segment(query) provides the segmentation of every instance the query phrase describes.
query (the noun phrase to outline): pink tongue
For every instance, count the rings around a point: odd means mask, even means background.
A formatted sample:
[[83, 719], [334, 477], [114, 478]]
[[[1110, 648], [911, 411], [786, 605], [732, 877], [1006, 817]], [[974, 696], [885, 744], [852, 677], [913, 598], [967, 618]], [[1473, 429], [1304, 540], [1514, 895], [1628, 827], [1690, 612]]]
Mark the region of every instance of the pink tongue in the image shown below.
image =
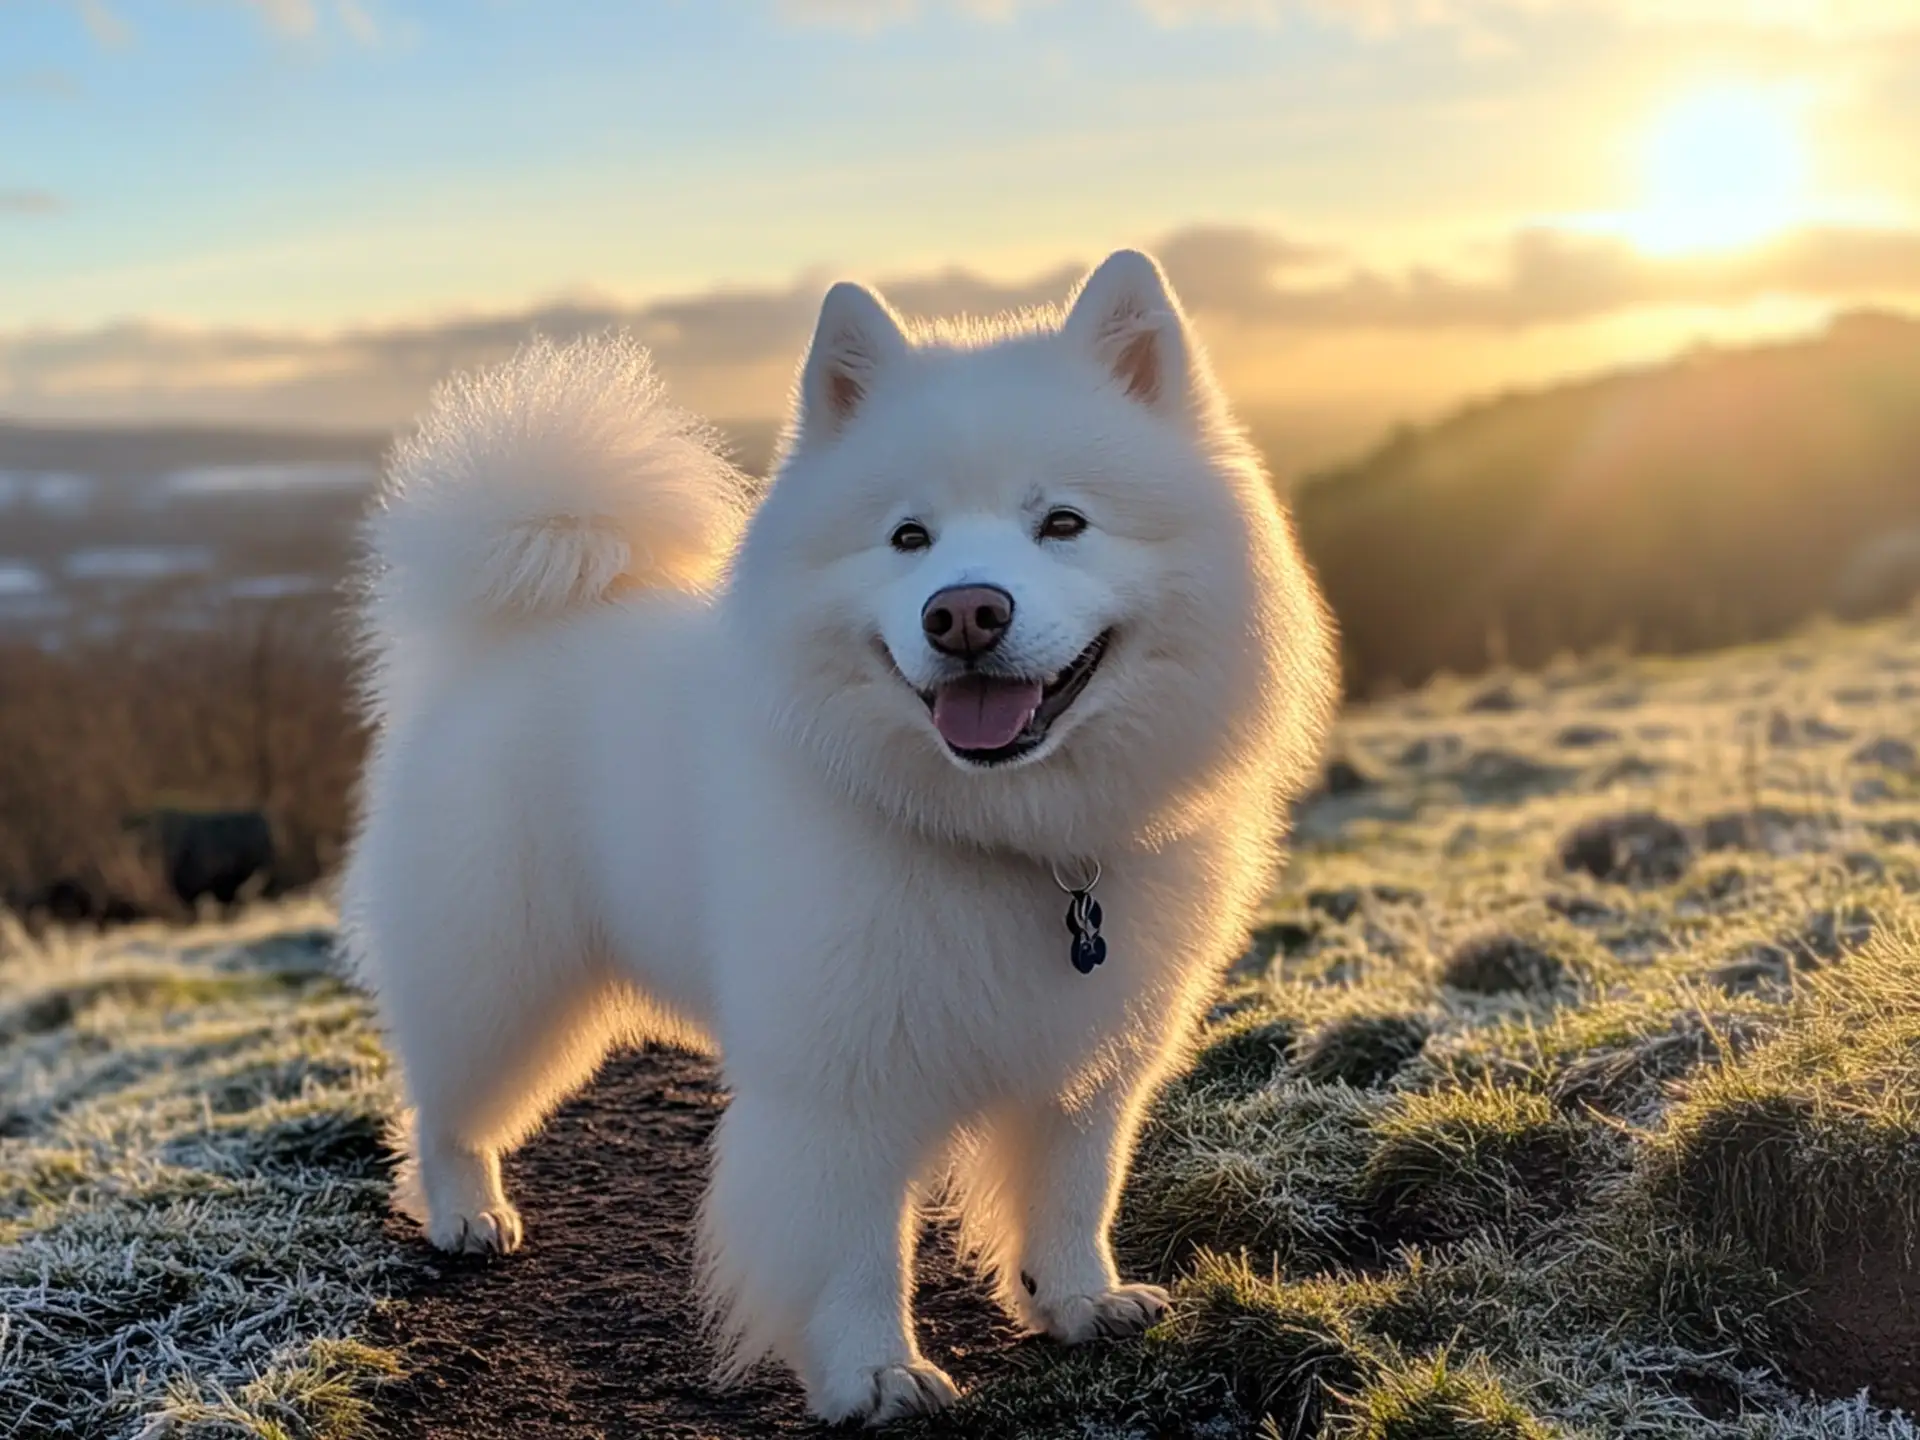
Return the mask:
[[1040, 682], [970, 676], [941, 685], [935, 693], [932, 718], [939, 733], [954, 748], [964, 750], [995, 750], [1011, 744], [1024, 730], [1042, 701], [1043, 686]]

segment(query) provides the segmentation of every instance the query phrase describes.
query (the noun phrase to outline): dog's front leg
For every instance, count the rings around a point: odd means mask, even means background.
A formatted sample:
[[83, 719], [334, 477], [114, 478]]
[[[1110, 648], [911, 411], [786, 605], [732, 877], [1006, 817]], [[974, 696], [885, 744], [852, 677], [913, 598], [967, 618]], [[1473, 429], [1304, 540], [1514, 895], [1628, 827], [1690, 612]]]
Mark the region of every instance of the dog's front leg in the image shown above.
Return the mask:
[[1027, 1324], [1066, 1344], [1137, 1333], [1155, 1322], [1167, 1309], [1168, 1294], [1157, 1285], [1121, 1283], [1108, 1238], [1139, 1124], [1148, 1086], [1115, 1083], [1079, 1106], [1051, 1104], [1028, 1116], [1023, 1171], [1017, 1178], [1022, 1204], [1018, 1308]]
[[909, 1311], [913, 1232], [908, 1190], [917, 1159], [911, 1148], [837, 1113], [832, 1105], [745, 1089], [736, 1095], [717, 1132], [715, 1169], [702, 1220], [709, 1298], [741, 1364], [772, 1350], [793, 1366], [806, 1388], [811, 1411], [829, 1423], [857, 1419], [873, 1424], [943, 1407], [957, 1396], [949, 1377], [919, 1354]]

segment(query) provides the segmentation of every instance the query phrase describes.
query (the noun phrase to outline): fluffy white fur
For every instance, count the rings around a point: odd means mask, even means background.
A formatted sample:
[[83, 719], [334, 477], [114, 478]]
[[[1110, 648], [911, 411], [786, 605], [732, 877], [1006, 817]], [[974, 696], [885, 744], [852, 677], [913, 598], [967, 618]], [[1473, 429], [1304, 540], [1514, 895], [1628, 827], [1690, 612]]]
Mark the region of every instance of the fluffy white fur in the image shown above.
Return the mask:
[[[1227, 414], [1195, 338], [1152, 260], [1120, 251], [1089, 276], [1065, 314], [911, 334], [870, 291], [842, 284], [826, 295], [773, 482], [762, 500], [661, 393], [641, 349], [621, 342], [534, 347], [502, 369], [445, 388], [398, 459], [369, 529], [368, 700], [378, 730], [344, 894], [352, 947], [397, 1049], [409, 1098], [420, 1217], [442, 1249], [514, 1250], [522, 1223], [501, 1188], [498, 1161], [622, 1039], [663, 1038], [717, 1045], [733, 1099], [720, 1126], [702, 1225], [701, 1276], [729, 1371], [772, 1353], [798, 1373], [818, 1416], [879, 1422], [950, 1400], [952, 1384], [918, 1353], [908, 1304], [914, 1210], [944, 1189], [1010, 1310], [1068, 1344], [1141, 1328], [1164, 1308], [1164, 1293], [1116, 1275], [1107, 1233], [1145, 1101], [1179, 1055], [1277, 860], [1285, 805], [1316, 758], [1334, 694], [1329, 624], [1270, 486]], [[999, 585], [1017, 605], [995, 663], [1051, 677], [1108, 629], [1114, 636], [1090, 684], [1029, 755], [988, 768], [949, 751], [920, 696], [956, 672], [920, 629], [927, 597], [953, 583]], [[1110, 958], [1088, 976], [1072, 969], [1055, 870], [1073, 877], [1098, 864]], [[1056, 505], [1087, 517], [1077, 538], [1036, 538]], [[905, 518], [927, 527], [932, 545], [903, 554], [889, 540]]]

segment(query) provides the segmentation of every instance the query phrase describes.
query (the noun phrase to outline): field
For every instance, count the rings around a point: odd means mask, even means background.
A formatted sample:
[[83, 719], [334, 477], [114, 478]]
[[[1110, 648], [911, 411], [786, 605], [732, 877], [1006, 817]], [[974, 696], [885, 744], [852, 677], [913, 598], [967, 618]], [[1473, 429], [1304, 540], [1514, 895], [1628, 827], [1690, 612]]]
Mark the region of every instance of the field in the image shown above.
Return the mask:
[[[1068, 1354], [1026, 1342], [956, 1367], [972, 1385], [957, 1411], [907, 1433], [963, 1437], [1329, 1436], [1338, 1439], [1914, 1440], [1920, 1390], [1920, 620], [1907, 619], [1678, 661], [1605, 656], [1430, 687], [1347, 715], [1326, 790], [1300, 808], [1295, 860], [1223, 993], [1194, 1068], [1161, 1098], [1136, 1166], [1118, 1236], [1135, 1274], [1174, 1282], [1176, 1313], [1142, 1341]], [[233, 929], [127, 931], [107, 938], [6, 936], [0, 954], [0, 1437], [338, 1437], [421, 1431], [418, 1320], [449, 1281], [386, 1212], [390, 1075], [363, 1002], [336, 975], [322, 906], [261, 910]], [[607, 1375], [592, 1428], [516, 1422], [471, 1434], [792, 1434], [791, 1394], [769, 1382], [764, 1419], [716, 1403], [709, 1425], [620, 1422], [620, 1376]], [[581, 1251], [543, 1245], [540, 1210], [529, 1211], [531, 1250], [472, 1281], [511, 1295], [517, 1266], [549, 1287]], [[682, 1278], [668, 1272], [581, 1322], [666, 1303]], [[577, 1115], [540, 1142], [549, 1156], [597, 1143]], [[515, 1356], [494, 1354], [474, 1385], [510, 1385]]]

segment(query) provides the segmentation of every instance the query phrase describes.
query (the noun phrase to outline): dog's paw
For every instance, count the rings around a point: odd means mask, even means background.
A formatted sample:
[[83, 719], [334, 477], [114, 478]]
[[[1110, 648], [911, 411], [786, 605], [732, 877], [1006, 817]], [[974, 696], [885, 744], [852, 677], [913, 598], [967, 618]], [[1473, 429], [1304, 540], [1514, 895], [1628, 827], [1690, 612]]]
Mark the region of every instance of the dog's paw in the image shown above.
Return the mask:
[[949, 1406], [958, 1398], [958, 1390], [943, 1370], [925, 1360], [853, 1371], [842, 1384], [826, 1386], [812, 1399], [815, 1415], [829, 1423], [858, 1421], [871, 1428], [914, 1415], [929, 1414]]
[[512, 1253], [521, 1247], [523, 1231], [520, 1215], [512, 1205], [502, 1201], [471, 1213], [449, 1213], [433, 1217], [426, 1229], [428, 1241], [438, 1249], [447, 1253], [476, 1255]]
[[1167, 1290], [1149, 1284], [1126, 1284], [1098, 1294], [1070, 1296], [1035, 1306], [1040, 1325], [1050, 1337], [1064, 1344], [1075, 1345], [1102, 1338], [1119, 1338], [1144, 1332], [1166, 1313], [1170, 1302]]

